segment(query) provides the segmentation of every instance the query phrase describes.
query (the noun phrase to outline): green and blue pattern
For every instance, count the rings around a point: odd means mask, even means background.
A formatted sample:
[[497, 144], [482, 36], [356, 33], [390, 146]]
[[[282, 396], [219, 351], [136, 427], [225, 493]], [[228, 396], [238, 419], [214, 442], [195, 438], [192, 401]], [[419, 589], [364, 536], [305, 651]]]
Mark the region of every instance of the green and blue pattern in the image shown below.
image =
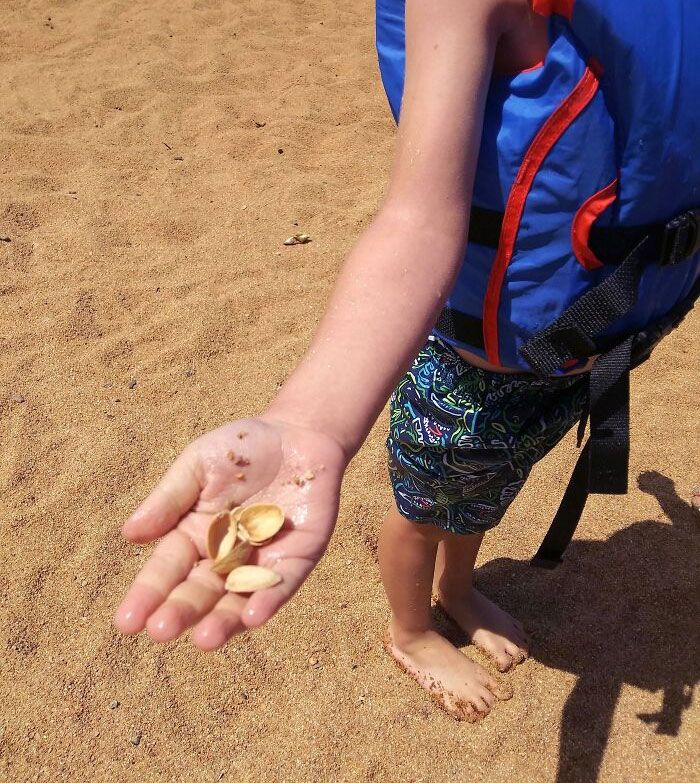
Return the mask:
[[481, 532], [497, 525], [525, 482], [533, 465], [552, 449], [579, 418], [586, 402], [587, 386], [584, 375], [540, 379], [532, 375], [492, 373], [475, 367], [464, 360], [446, 343], [431, 337], [393, 393], [390, 405], [390, 432], [387, 440], [390, 476], [397, 505], [401, 514], [412, 521], [431, 523], [451, 532], [463, 534]]

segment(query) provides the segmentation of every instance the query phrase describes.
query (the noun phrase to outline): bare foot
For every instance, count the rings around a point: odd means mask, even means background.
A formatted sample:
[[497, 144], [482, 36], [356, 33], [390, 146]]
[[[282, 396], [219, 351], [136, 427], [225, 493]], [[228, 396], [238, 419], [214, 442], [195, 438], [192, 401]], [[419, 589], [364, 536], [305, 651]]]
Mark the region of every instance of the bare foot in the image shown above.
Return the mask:
[[390, 626], [385, 642], [385, 648], [403, 670], [413, 677], [430, 695], [436, 703], [456, 719], [473, 722], [487, 715], [497, 699], [510, 699], [513, 693], [509, 687], [497, 682], [486, 670], [468, 658], [437, 632], [429, 631], [408, 636], [395, 634]]
[[522, 624], [472, 587], [468, 593], [457, 596], [440, 591], [438, 597], [438, 605], [454, 621], [473, 644], [481, 649], [493, 658], [499, 670], [505, 672], [526, 659], [528, 655], [528, 638], [524, 631]]

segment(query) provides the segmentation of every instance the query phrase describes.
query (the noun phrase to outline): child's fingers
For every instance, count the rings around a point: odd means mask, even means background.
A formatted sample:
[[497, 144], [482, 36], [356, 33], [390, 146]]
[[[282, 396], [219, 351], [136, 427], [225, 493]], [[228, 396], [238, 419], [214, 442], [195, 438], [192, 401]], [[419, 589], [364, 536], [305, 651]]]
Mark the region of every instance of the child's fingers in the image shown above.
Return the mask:
[[146, 627], [153, 640], [163, 642], [175, 639], [188, 628], [196, 623], [213, 608], [224, 593], [224, 586], [220, 576], [211, 571], [211, 561], [202, 561], [192, 569], [186, 579], [174, 588], [168, 597], [147, 620]]
[[288, 557], [279, 561], [270, 567], [282, 577], [282, 581], [276, 586], [253, 593], [247, 603], [241, 617], [243, 624], [250, 629], [260, 627], [272, 617], [284, 603], [286, 603], [297, 590], [316, 564], [315, 560], [296, 557]]
[[219, 648], [234, 635], [262, 625], [270, 619], [275, 613], [296, 591], [317, 562], [318, 557], [291, 557], [283, 553], [290, 551], [318, 551], [319, 547], [308, 543], [309, 536], [308, 532], [288, 531], [280, 540], [256, 550], [250, 563], [270, 568], [282, 577], [282, 582], [274, 587], [258, 591], [251, 595], [228, 593], [220, 599], [213, 610], [200, 621], [193, 631], [192, 642], [205, 651]]
[[131, 588], [115, 613], [114, 622], [121, 631], [128, 634], [139, 633], [144, 627], [149, 617], [163, 602], [175, 587], [185, 579], [200, 556], [193, 542], [181, 530], [174, 530], [159, 543], [154, 552], [138, 574]]
[[213, 610], [202, 619], [195, 627], [192, 632], [192, 642], [198, 647], [206, 651], [215, 650], [222, 646], [234, 635], [247, 630], [241, 621], [241, 614], [248, 598], [240, 594], [226, 593], [217, 603]]
[[192, 457], [184, 452], [175, 461], [155, 488], [123, 525], [122, 534], [131, 541], [137, 543], [149, 542], [163, 535], [174, 527], [179, 521], [195, 504], [200, 494], [201, 488], [192, 466]]

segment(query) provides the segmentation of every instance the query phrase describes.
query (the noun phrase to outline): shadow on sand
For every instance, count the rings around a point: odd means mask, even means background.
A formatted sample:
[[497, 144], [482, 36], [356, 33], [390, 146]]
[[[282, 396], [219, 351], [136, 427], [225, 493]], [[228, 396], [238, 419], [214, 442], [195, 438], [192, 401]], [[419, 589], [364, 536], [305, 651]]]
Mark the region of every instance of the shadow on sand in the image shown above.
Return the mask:
[[657, 472], [645, 472], [637, 478], [640, 489], [654, 496], [672, 524], [649, 520], [637, 522], [602, 542], [581, 540], [572, 542], [563, 565], [551, 572], [531, 567], [528, 563], [504, 558], [489, 562], [479, 569], [476, 582], [480, 589], [521, 620], [533, 635], [532, 655], [546, 665], [579, 675], [564, 709], [561, 730], [557, 783], [594, 783], [598, 777], [617, 700], [624, 682], [652, 692], [663, 690], [663, 703], [659, 712], [637, 715], [642, 722], [657, 734], [678, 735], [684, 710], [689, 708], [700, 665], [698, 623], [700, 596], [694, 579], [698, 562], [697, 513], [677, 495], [672, 481]]

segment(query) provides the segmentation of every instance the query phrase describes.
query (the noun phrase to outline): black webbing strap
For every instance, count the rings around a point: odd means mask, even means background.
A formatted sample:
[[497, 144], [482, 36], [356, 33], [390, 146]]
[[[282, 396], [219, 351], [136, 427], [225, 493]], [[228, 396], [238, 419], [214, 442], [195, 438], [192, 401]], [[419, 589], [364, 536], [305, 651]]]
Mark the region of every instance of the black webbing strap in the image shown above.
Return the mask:
[[575, 532], [590, 493], [623, 494], [627, 492], [629, 455], [629, 373], [633, 338], [630, 337], [596, 360], [589, 377], [589, 402], [582, 415], [578, 435], [580, 442], [586, 419], [590, 415], [590, 436], [579, 457], [558, 510], [540, 547], [530, 564], [552, 570], [562, 561], [563, 555]]
[[[700, 208], [681, 213], [668, 222], [631, 226], [615, 225], [609, 226], [593, 224], [588, 239], [588, 246], [603, 264], [616, 264], [644, 239], [648, 240], [641, 252], [642, 260], [664, 265], [677, 263], [700, 248]], [[469, 230], [469, 241], [488, 247], [497, 248], [499, 243], [504, 213], [472, 205]]]
[[[641, 269], [647, 264], [674, 265], [700, 250], [700, 208], [682, 213], [666, 223], [631, 226], [592, 226], [588, 245], [604, 264], [617, 264], [620, 258], [626, 258], [605, 281], [585, 294], [552, 324], [529, 341], [520, 352], [538, 374], [549, 376], [569, 360], [583, 358], [599, 352], [593, 342], [593, 337], [628, 311], [635, 303]], [[499, 244], [504, 213], [473, 205], [469, 224], [469, 242], [496, 249]], [[447, 309], [440, 316], [443, 326], [438, 326], [448, 337], [483, 349], [483, 336], [479, 330], [480, 320]]]
[[592, 225], [588, 240], [588, 246], [603, 264], [616, 263], [645, 238], [647, 240], [641, 253], [643, 261], [665, 265], [678, 263], [698, 250], [698, 222], [700, 210], [687, 210], [666, 223], [640, 225], [631, 227], [623, 226], [604, 226]]
[[497, 248], [499, 244], [504, 213], [495, 211], [476, 206], [472, 206], [470, 217], [469, 230], [468, 238], [469, 242], [492, 248]]
[[643, 264], [641, 260], [641, 252], [647, 240], [642, 240], [612, 274], [601, 283], [589, 290], [572, 304], [550, 325], [536, 334], [518, 351], [537, 374], [543, 377], [549, 377], [570, 360], [590, 357], [600, 351], [593, 338], [599, 335], [609, 326], [629, 312], [636, 303], [639, 281]]
[[595, 363], [590, 374], [590, 436], [589, 441], [591, 446], [589, 492], [597, 494], [625, 494], [627, 490], [630, 441], [629, 426], [629, 409], [630, 393], [629, 378], [632, 337], [628, 337], [625, 341], [600, 357]]
[[447, 337], [481, 349], [484, 349], [483, 320], [469, 315], [449, 307], [444, 307], [439, 316], [436, 323], [436, 329]]
[[587, 442], [580, 454], [557, 512], [544, 539], [537, 552], [531, 561], [531, 565], [549, 569], [554, 569], [562, 560], [563, 554], [572, 539], [579, 521], [582, 515], [589, 493], [588, 487], [590, 448], [590, 442]]

